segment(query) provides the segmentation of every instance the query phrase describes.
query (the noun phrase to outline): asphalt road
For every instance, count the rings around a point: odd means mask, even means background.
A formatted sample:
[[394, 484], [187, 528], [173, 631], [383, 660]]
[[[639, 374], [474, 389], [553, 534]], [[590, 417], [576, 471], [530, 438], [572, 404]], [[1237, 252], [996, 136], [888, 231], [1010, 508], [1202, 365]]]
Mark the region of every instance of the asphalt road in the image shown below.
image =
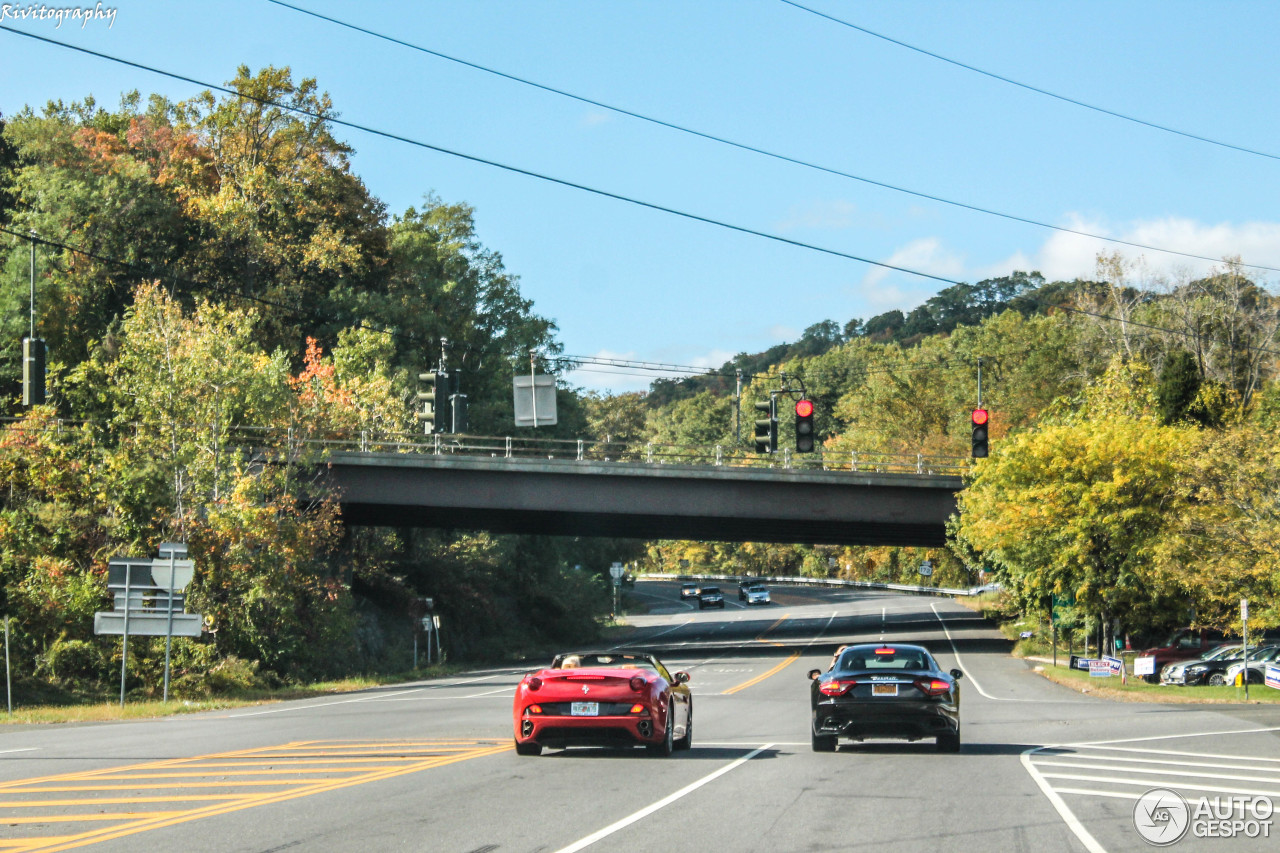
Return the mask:
[[[743, 608], [729, 585], [726, 609], [700, 612], [678, 599], [678, 584], [652, 582], [637, 591], [654, 596], [655, 612], [638, 618], [628, 645], [655, 651], [672, 668], [691, 672], [695, 714], [693, 749], [662, 760], [636, 750], [575, 749], [519, 758], [511, 748], [511, 694], [524, 669], [502, 669], [321, 699], [141, 722], [0, 729], [0, 850], [199, 851], [637, 851], [702, 848], [741, 851], [1122, 851], [1150, 849], [1133, 826], [1136, 799], [1150, 788], [1169, 787], [1189, 798], [1216, 794], [1280, 801], [1280, 713], [1275, 706], [1166, 706], [1104, 701], [1050, 683], [1007, 654], [1009, 645], [991, 627], [951, 600], [860, 591], [776, 590], [772, 607]], [[836, 645], [881, 638], [924, 642], [947, 668], [962, 667], [963, 748], [959, 754], [938, 753], [931, 742], [874, 741], [819, 755], [809, 748], [807, 670], [826, 667]], [[1277, 838], [1188, 838], [1171, 848], [1198, 851], [1275, 850]]]

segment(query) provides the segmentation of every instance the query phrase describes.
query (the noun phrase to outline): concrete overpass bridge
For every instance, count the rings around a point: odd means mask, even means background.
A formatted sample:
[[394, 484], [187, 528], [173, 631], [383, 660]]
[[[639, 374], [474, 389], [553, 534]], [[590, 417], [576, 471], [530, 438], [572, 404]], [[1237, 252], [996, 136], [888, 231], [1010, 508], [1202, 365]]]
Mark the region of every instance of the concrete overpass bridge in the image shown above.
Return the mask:
[[917, 461], [915, 472], [681, 464], [572, 458], [541, 458], [443, 453], [332, 452], [325, 466], [329, 481], [338, 491], [346, 523], [369, 526], [415, 526], [485, 530], [504, 533], [818, 544], [939, 546], [945, 542], [945, 521], [956, 511], [956, 494], [963, 486], [957, 459], [948, 473], [933, 473]]

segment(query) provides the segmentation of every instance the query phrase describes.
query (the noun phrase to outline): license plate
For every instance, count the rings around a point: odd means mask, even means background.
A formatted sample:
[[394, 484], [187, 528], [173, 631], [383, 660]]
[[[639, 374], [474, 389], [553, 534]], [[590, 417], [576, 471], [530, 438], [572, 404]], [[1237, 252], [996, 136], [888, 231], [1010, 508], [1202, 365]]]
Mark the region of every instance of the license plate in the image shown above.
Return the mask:
[[872, 684], [872, 696], [898, 696], [898, 685], [896, 684]]
[[571, 715], [576, 716], [598, 716], [599, 712], [599, 703], [595, 702], [573, 702], [571, 705]]

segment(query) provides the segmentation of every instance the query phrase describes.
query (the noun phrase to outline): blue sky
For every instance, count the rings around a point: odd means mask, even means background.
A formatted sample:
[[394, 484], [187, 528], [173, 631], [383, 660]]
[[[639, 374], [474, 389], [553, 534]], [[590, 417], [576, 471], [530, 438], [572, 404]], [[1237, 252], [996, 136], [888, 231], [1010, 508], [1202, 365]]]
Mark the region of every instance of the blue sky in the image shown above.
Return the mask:
[[[500, 0], [365, 3], [289, 0], [303, 7], [445, 54], [698, 131], [900, 187], [1037, 221], [1179, 251], [1280, 268], [1280, 94], [1273, 43], [1280, 26], [1280, 4], [1247, 2], [846, 2], [806, 0], [802, 4], [878, 33], [1021, 82], [1133, 117], [1273, 155], [1262, 157], [1141, 126], [984, 77], [773, 0]], [[290, 66], [296, 77], [315, 76], [345, 120], [705, 218], [964, 282], [1036, 268], [1050, 279], [1092, 275], [1100, 249], [1144, 259], [1138, 278], [1173, 281], [1211, 266], [1181, 257], [1109, 244], [962, 209], [745, 152], [543, 91], [346, 29], [262, 0], [232, 0], [216, 4], [119, 1], [113, 23], [4, 18], [1, 24], [221, 85], [240, 64]], [[701, 223], [340, 127], [338, 135], [355, 147], [354, 169], [395, 214], [430, 194], [474, 206], [480, 240], [500, 253], [538, 313], [556, 320], [566, 353], [707, 366], [798, 337], [808, 325], [915, 308], [946, 284]], [[111, 107], [127, 89], [187, 98], [202, 88], [0, 31], [0, 113], [91, 95]], [[569, 376], [580, 387], [621, 391], [645, 388], [655, 374], [583, 371]], [[1273, 288], [1277, 273], [1258, 272]]]

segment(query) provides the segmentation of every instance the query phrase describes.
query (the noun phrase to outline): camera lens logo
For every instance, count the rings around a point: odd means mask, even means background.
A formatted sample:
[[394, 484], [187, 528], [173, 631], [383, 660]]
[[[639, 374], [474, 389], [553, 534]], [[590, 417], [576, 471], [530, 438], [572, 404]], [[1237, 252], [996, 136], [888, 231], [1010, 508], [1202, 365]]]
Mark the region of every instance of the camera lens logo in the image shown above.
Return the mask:
[[1136, 829], [1145, 841], [1156, 846], [1169, 846], [1181, 840], [1188, 830], [1190, 819], [1190, 809], [1185, 799], [1177, 793], [1167, 789], [1158, 788], [1147, 791], [1140, 797], [1134, 807], [1133, 818]]

